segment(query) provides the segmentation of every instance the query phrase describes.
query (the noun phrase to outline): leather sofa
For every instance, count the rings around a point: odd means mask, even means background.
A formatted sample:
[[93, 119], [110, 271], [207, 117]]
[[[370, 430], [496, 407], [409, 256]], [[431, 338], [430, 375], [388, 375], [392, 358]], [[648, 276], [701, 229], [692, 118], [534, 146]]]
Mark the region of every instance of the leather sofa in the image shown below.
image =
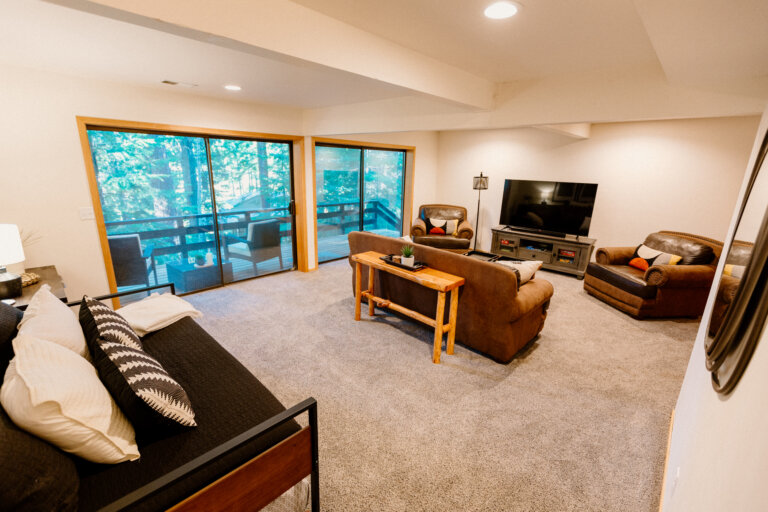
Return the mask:
[[644, 271], [627, 265], [638, 246], [598, 248], [595, 261], [588, 265], [584, 280], [584, 290], [601, 300], [637, 318], [654, 317], [697, 317], [702, 314], [714, 278], [717, 262], [723, 247], [722, 242], [691, 234], [669, 231], [662, 231], [648, 235], [643, 244], [654, 250], [683, 257], [677, 265], [653, 265]]
[[[456, 342], [487, 355], [499, 363], [508, 363], [520, 349], [540, 333], [544, 325], [550, 300], [554, 291], [552, 284], [542, 278], [534, 278], [518, 288], [516, 273], [505, 266], [419, 244], [414, 244], [415, 259], [435, 269], [466, 278], [466, 283], [460, 288], [457, 321]], [[376, 271], [374, 283], [377, 295], [432, 318], [436, 315], [437, 292], [385, 272]], [[405, 242], [401, 239], [381, 236], [365, 232], [351, 232], [348, 236], [351, 255], [374, 250], [383, 254], [398, 254]], [[362, 272], [362, 289], [368, 288], [368, 272]], [[352, 286], [354, 291], [354, 263], [349, 259], [352, 269]], [[444, 322], [448, 321], [448, 307]]]
[[[470, 242], [474, 235], [474, 231], [467, 220], [467, 211], [465, 207], [440, 204], [420, 205], [418, 217], [414, 221], [411, 228], [411, 235], [413, 242], [455, 252], [463, 253], [469, 250]], [[428, 233], [427, 227], [429, 218], [453, 220], [458, 220], [458, 225], [456, 236], [448, 235], [436, 235]]]
[[[734, 298], [740, 284], [741, 278], [724, 274], [721, 277], [713, 308], [709, 326], [709, 333], [713, 336], [717, 333]], [[735, 240], [732, 245], [726, 260], [726, 265], [730, 264], [742, 266], [747, 266], [754, 247], [753, 243], [746, 242]]]

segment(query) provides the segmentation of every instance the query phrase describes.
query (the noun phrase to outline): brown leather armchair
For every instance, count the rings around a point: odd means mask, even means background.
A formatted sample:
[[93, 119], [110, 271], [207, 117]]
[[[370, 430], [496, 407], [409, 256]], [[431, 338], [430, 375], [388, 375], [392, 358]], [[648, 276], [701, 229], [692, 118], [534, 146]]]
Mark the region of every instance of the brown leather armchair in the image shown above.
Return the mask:
[[628, 265], [637, 246], [601, 248], [596, 251], [596, 261], [588, 265], [584, 280], [584, 290], [601, 300], [637, 318], [654, 317], [676, 317], [681, 316], [696, 317], [702, 314], [714, 278], [717, 262], [723, 247], [722, 242], [691, 234], [668, 231], [662, 231], [648, 235], [643, 243], [650, 248], [683, 257], [678, 265], [654, 265], [643, 271]]
[[[429, 204], [420, 206], [417, 219], [413, 223], [410, 232], [413, 242], [455, 252], [464, 253], [469, 249], [474, 232], [467, 219], [467, 211], [465, 207], [441, 204]], [[427, 222], [428, 218], [434, 218], [450, 220], [458, 220], [458, 225], [456, 236], [450, 235], [435, 235], [427, 233]]]

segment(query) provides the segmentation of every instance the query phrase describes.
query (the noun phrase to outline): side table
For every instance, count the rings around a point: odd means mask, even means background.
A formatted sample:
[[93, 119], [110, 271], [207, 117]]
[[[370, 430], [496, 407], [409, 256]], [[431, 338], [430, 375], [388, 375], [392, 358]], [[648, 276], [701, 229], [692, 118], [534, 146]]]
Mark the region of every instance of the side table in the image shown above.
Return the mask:
[[[410, 317], [435, 328], [433, 347], [433, 363], [439, 364], [442, 347], [443, 334], [448, 333], [446, 344], [446, 354], [452, 355], [454, 351], [454, 346], [458, 305], [458, 290], [465, 282], [464, 278], [436, 270], [428, 267], [418, 271], [410, 271], [390, 265], [380, 259], [384, 254], [373, 251], [351, 255], [351, 259], [355, 264], [355, 320], [361, 320], [361, 297], [367, 297], [369, 306], [369, 315], [374, 315], [374, 303], [381, 308], [388, 308]], [[437, 311], [434, 319], [385, 299], [378, 297], [374, 295], [374, 269], [386, 272], [417, 283], [423, 286], [437, 291]], [[367, 265], [369, 269], [369, 287], [366, 291], [361, 290], [361, 281], [362, 265]], [[449, 323], [443, 325], [446, 292], [450, 292]]]
[[22, 288], [22, 295], [18, 297], [12, 298], [16, 301], [12, 305], [22, 310], [25, 310], [31, 299], [43, 284], [48, 284], [52, 293], [63, 302], [67, 303], [66, 287], [54, 264], [49, 266], [29, 268], [24, 271], [40, 275], [40, 280], [35, 284]]

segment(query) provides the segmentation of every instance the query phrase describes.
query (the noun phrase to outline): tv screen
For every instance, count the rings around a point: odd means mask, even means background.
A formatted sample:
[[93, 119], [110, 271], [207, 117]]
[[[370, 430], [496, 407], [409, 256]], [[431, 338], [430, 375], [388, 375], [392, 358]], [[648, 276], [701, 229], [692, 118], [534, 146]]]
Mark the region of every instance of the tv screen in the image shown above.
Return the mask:
[[558, 235], [567, 234], [586, 236], [588, 235], [598, 184], [562, 182], [519, 180], [507, 179], [505, 183], [500, 218], [500, 224], [531, 231]]

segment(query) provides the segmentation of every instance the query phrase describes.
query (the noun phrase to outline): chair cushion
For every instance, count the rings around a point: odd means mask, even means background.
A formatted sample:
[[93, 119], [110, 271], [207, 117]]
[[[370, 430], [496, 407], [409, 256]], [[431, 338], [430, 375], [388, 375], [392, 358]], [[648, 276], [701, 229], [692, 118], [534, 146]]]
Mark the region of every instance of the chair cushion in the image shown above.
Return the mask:
[[713, 248], [706, 244], [671, 234], [663, 233], [652, 233], [645, 239], [644, 244], [653, 249], [667, 253], [678, 255], [682, 257], [681, 261], [677, 264], [686, 265], [705, 265], [710, 263], [714, 260], [715, 256]]
[[586, 273], [609, 284], [638, 297], [645, 299], [652, 299], [656, 297], [657, 291], [657, 287], [648, 285], [643, 278], [644, 272], [636, 268], [624, 265], [607, 265], [591, 262], [587, 268]]
[[412, 240], [416, 243], [430, 246], [443, 249], [467, 249], [470, 245], [470, 240], [468, 239], [439, 235], [426, 235], [424, 236], [414, 236]]
[[237, 255], [249, 258], [252, 256], [251, 250], [249, 246], [245, 243], [239, 242], [240, 243], [228, 244], [228, 250], [231, 255]]
[[641, 243], [635, 250], [629, 262], [629, 265], [645, 272], [650, 266], [657, 265], [675, 265], [682, 260], [681, 256], [667, 253], [653, 249]]
[[[98, 509], [203, 454], [224, 442], [246, 431], [285, 409], [272, 393], [192, 319], [187, 317], [163, 329], [151, 333], [142, 339], [145, 351], [163, 363], [165, 368], [185, 389], [195, 408], [197, 426], [166, 438], [139, 443], [142, 458], [134, 463], [105, 466], [78, 461], [80, 477], [80, 511], [89, 511]], [[151, 511], [164, 510], [300, 429], [298, 423], [291, 421], [278, 428], [215, 460], [201, 469], [165, 488], [130, 509]]]
[[438, 235], [443, 235], [456, 236], [459, 221], [456, 219], [430, 218], [427, 221], [427, 230], [429, 234]]

